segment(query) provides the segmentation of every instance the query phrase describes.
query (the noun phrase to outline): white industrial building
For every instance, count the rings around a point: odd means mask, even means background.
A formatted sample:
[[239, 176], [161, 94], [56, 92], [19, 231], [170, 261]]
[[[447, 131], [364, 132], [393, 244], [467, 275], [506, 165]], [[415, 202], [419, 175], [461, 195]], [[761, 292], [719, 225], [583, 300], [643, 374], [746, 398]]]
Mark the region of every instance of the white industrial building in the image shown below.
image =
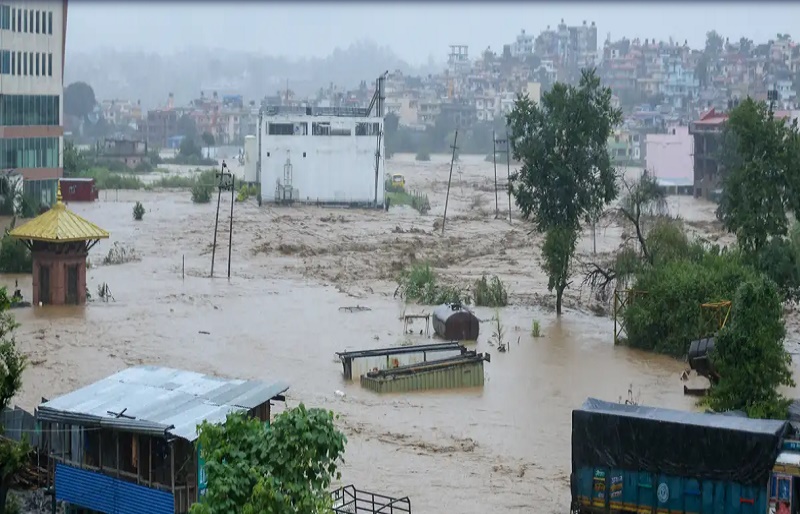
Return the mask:
[[384, 159], [383, 118], [367, 116], [368, 110], [345, 110], [313, 108], [287, 109], [276, 108], [263, 116], [259, 125], [261, 201], [268, 203], [285, 203], [290, 202], [370, 206], [382, 207], [384, 203]]

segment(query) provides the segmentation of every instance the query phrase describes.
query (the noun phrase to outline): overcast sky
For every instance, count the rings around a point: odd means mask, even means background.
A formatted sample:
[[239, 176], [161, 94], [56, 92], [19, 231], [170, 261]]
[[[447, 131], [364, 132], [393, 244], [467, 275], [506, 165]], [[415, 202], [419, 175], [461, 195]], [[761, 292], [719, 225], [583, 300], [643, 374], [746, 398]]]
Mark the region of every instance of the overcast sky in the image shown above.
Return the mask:
[[93, 2], [69, 0], [67, 51], [87, 51], [105, 48], [152, 51], [166, 54], [189, 47], [228, 48], [290, 57], [327, 56], [337, 47], [346, 47], [359, 39], [369, 39], [392, 48], [397, 55], [415, 65], [424, 63], [432, 54], [438, 62], [445, 59], [449, 44], [469, 44], [471, 54], [476, 55], [488, 46], [498, 52], [523, 29], [535, 34], [549, 26], [556, 26], [562, 18], [569, 26], [596, 21], [600, 46], [610, 32], [612, 39], [627, 37], [686, 40], [694, 47], [703, 47], [706, 32], [713, 29], [732, 40], [745, 36], [763, 42], [779, 33], [789, 33], [800, 40], [800, 3], [690, 3], [686, 2], [650, 4], [622, 3], [474, 3], [393, 3], [365, 2], [353, 4], [296, 2], [281, 4], [268, 2], [158, 3]]

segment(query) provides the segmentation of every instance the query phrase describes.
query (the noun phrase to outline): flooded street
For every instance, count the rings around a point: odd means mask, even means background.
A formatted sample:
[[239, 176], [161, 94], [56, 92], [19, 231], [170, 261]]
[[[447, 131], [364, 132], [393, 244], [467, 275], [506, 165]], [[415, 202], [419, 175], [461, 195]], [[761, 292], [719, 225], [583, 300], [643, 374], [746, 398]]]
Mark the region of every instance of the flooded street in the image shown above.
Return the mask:
[[[342, 481], [376, 493], [410, 496], [415, 513], [559, 513], [568, 512], [571, 410], [590, 396], [616, 401], [631, 388], [643, 404], [692, 409], [693, 399], [682, 396], [681, 361], [613, 346], [613, 321], [580, 308], [589, 297], [576, 276], [561, 320], [555, 319], [540, 262], [539, 239], [520, 219], [502, 220], [509, 200], [500, 192], [501, 219], [494, 219], [493, 165], [466, 155], [454, 171], [445, 236], [433, 227], [443, 212], [449, 164], [445, 156], [433, 156], [433, 163], [415, 163], [412, 156], [399, 156], [386, 163], [388, 172], [405, 174], [408, 188], [429, 194], [432, 210], [425, 216], [403, 206], [387, 212], [303, 207], [258, 207], [253, 199], [235, 205], [231, 280], [226, 280], [230, 199], [223, 196], [214, 279], [208, 279], [216, 204], [194, 205], [188, 192], [118, 191], [92, 204], [72, 204], [69, 208], [112, 233], [91, 251], [87, 285], [94, 298], [100, 284], [107, 283], [115, 300], [74, 307], [17, 310], [19, 345], [31, 360], [16, 404], [30, 410], [44, 397], [51, 398], [137, 364], [155, 364], [241, 378], [289, 381], [288, 405], [304, 404], [334, 409], [348, 438]], [[445, 278], [469, 284], [483, 273], [497, 274], [508, 285], [512, 306], [499, 311], [510, 350], [500, 354], [489, 343], [493, 326], [482, 322], [477, 351], [491, 353], [484, 389], [379, 396], [344, 382], [336, 351], [389, 346], [404, 342], [402, 315], [426, 310], [394, 298], [396, 273], [415, 260], [430, 260]], [[714, 205], [676, 196], [670, 206], [699, 236], [722, 241], [712, 220]], [[597, 228], [596, 245], [599, 253], [617, 249], [624, 230], [610, 223]], [[140, 260], [118, 265], [102, 265], [103, 258], [115, 242], [134, 249]], [[580, 259], [591, 258], [592, 234], [587, 231], [579, 246]], [[135, 223], [130, 212], [138, 199], [147, 210], [143, 221]], [[19, 276], [23, 296], [31, 296], [31, 276]], [[540, 320], [543, 338], [531, 338], [532, 320]], [[370, 311], [346, 312], [339, 307], [365, 305]], [[478, 318], [490, 319], [495, 311], [478, 308]], [[14, 276], [4, 276], [5, 284], [13, 286]]]

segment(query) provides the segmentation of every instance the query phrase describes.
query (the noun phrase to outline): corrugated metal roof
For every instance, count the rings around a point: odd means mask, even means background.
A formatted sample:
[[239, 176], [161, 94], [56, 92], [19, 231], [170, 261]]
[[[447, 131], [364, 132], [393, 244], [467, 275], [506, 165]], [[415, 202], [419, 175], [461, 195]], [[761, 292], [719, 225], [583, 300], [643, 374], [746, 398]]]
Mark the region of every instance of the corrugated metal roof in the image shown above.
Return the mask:
[[[133, 431], [166, 434], [193, 441], [197, 438], [197, 425], [203, 421], [222, 422], [229, 413], [250, 410], [285, 392], [290, 387], [284, 382], [268, 383], [248, 380], [219, 378], [188, 371], [152, 366], [140, 366], [129, 368], [95, 383], [40, 405], [38, 411], [39, 419], [54, 422], [69, 422], [74, 424], [107, 426]], [[125, 417], [115, 417], [124, 410]]]
[[51, 242], [67, 242], [88, 241], [109, 238], [109, 233], [96, 225], [68, 210], [62, 201], [61, 186], [59, 181], [57, 196], [57, 203], [49, 210], [9, 232], [11, 236], [18, 239]]

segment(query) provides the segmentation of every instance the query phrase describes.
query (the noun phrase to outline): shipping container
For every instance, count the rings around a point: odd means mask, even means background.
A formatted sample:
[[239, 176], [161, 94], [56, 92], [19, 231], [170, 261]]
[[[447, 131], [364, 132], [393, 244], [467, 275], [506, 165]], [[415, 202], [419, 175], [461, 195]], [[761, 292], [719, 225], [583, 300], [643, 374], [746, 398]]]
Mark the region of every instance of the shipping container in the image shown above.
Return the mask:
[[92, 178], [60, 178], [62, 197], [63, 201], [67, 203], [72, 202], [92, 202], [98, 200], [98, 191], [95, 185], [95, 180]]
[[487, 354], [480, 354], [470, 351], [459, 357], [403, 366], [396, 368], [370, 372], [361, 376], [361, 386], [376, 393], [402, 393], [420, 390], [428, 390], [483, 387], [484, 383], [484, 361], [489, 361], [491, 357]]

